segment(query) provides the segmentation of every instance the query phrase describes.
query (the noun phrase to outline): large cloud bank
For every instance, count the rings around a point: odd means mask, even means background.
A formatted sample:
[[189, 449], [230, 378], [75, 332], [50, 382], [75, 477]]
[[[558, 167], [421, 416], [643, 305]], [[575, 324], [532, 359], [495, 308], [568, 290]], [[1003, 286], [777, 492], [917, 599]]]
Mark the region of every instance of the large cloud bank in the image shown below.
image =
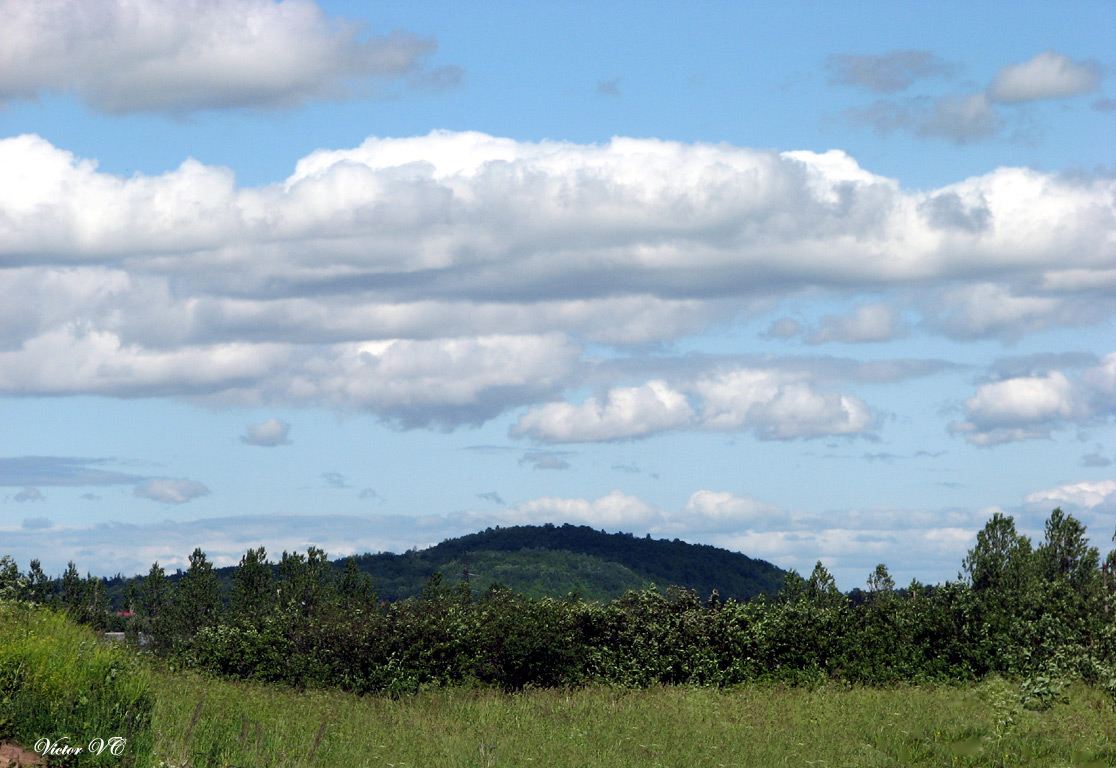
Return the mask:
[[[680, 339], [793, 296], [866, 292], [883, 298], [846, 318], [828, 317], [808, 341], [875, 343], [909, 332], [908, 318], [952, 338], [1012, 337], [1054, 326], [1090, 323], [1112, 315], [1116, 268], [1116, 181], [1106, 176], [1064, 176], [1006, 167], [938, 189], [910, 190], [864, 169], [843, 152], [776, 152], [717, 145], [617, 138], [604, 145], [516, 141], [475, 133], [436, 132], [409, 139], [371, 138], [355, 149], [315, 152], [299, 162], [289, 178], [265, 187], [239, 187], [231, 171], [190, 160], [162, 176], [116, 177], [32, 134], [0, 141], [0, 395], [190, 396], [253, 404], [314, 404], [366, 410], [405, 427], [475, 425], [516, 407], [528, 407], [516, 430], [544, 441], [611, 440], [680, 429], [750, 430], [765, 440], [857, 434], [872, 430], [871, 404], [814, 374], [790, 375], [776, 366], [719, 364], [681, 379], [614, 377], [594, 398], [565, 402], [594, 375], [588, 345], [646, 345]], [[1103, 366], [1067, 392], [1054, 378], [1029, 385], [1069, 404], [1023, 415], [1042, 424], [1099, 417], [1113, 408]], [[1006, 411], [1031, 396], [1018, 384], [977, 393], [959, 430], [1000, 441]]]

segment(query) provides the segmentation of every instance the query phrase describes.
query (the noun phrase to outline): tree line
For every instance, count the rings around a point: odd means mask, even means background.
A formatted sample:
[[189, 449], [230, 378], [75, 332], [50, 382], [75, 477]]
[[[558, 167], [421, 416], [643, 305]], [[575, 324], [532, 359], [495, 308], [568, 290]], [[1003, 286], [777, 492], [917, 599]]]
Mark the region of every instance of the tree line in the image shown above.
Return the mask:
[[779, 593], [735, 601], [676, 587], [632, 591], [606, 603], [579, 599], [529, 598], [498, 586], [475, 592], [467, 579], [450, 588], [436, 572], [416, 598], [384, 603], [353, 557], [336, 570], [320, 548], [284, 553], [274, 565], [263, 548], [249, 549], [233, 572], [230, 589], [221, 591], [213, 566], [199, 548], [190, 555], [188, 569], [173, 583], [156, 562], [147, 575], [127, 582], [123, 618], [106, 608], [103, 579], [78, 577], [72, 562], [59, 582], [48, 581], [35, 561], [26, 576], [7, 558], [0, 562], [0, 594], [55, 605], [78, 620], [102, 628], [117, 620], [153, 654], [212, 674], [299, 686], [330, 686], [361, 693], [402, 693], [440, 685], [492, 685], [509, 691], [536, 686], [571, 686], [597, 682], [633, 686], [664, 684], [730, 685], [759, 679], [801, 683], [836, 679], [865, 684], [976, 679], [992, 673], [1046, 682], [1032, 686], [1036, 705], [1047, 704], [1060, 690], [1057, 681], [1081, 678], [1105, 687], [1116, 696], [1116, 551], [1103, 562], [1079, 521], [1055, 508], [1037, 546], [1017, 531], [1010, 515], [993, 515], [964, 559], [957, 580], [930, 587], [915, 581], [899, 589], [882, 563], [868, 576], [866, 588], [844, 595], [820, 561], [807, 577], [791, 571]]

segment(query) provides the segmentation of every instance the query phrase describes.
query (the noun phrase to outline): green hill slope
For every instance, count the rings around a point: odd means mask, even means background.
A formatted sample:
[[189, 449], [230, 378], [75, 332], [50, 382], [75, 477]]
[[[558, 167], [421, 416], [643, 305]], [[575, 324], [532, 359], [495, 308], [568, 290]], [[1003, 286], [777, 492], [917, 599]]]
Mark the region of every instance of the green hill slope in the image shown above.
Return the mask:
[[394, 600], [417, 595], [431, 574], [441, 571], [447, 584], [459, 583], [467, 564], [472, 587], [483, 589], [494, 581], [531, 596], [562, 596], [573, 591], [588, 599], [609, 599], [653, 583], [661, 587], [676, 585], [692, 589], [705, 599], [715, 588], [723, 598], [746, 599], [762, 593], [773, 593], [782, 586], [785, 572], [772, 564], [713, 546], [606, 533], [582, 525], [499, 527], [445, 541], [426, 550], [397, 555], [386, 553], [357, 557], [361, 570], [371, 576], [383, 599]]
[[[680, 541], [640, 538], [624, 533], [610, 534], [584, 526], [551, 525], [499, 527], [441, 542], [431, 548], [400, 553], [365, 554], [354, 557], [361, 571], [369, 575], [381, 600], [390, 602], [418, 596], [433, 573], [442, 573], [444, 585], [454, 588], [463, 578], [467, 567], [471, 586], [476, 593], [498, 584], [531, 597], [563, 597], [572, 592], [584, 599], [608, 601], [631, 589], [642, 589], [654, 584], [661, 588], [675, 585], [695, 590], [703, 600], [716, 588], [722, 598], [744, 600], [762, 593], [774, 593], [781, 588], [786, 572], [767, 562], [719, 548]], [[113, 606], [121, 607], [126, 579], [118, 576], [105, 583]], [[231, 587], [233, 567], [216, 569], [221, 589], [227, 594]], [[331, 564], [339, 573], [345, 562], [338, 559]], [[180, 574], [167, 574], [172, 583], [181, 578]], [[269, 556], [276, 562], [280, 553], [270, 551]]]

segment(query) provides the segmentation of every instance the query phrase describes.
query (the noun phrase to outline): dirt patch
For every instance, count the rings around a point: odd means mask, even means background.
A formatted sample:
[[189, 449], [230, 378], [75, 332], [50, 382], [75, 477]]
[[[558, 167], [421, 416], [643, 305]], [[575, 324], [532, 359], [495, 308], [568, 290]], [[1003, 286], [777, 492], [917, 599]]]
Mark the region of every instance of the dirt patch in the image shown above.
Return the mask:
[[29, 768], [33, 766], [38, 767], [48, 765], [43, 757], [36, 753], [23, 749], [17, 745], [10, 743], [1, 743], [0, 748], [0, 768], [15, 768], [22, 766]]

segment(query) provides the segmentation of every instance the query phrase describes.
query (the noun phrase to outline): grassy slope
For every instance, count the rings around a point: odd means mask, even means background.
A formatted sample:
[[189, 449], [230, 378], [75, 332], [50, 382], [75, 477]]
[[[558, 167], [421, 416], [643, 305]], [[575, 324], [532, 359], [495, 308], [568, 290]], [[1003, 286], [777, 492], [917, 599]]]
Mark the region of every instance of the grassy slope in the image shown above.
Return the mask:
[[[44, 608], [0, 602], [0, 739], [11, 739], [29, 748], [44, 736], [56, 741], [68, 736], [72, 746], [85, 746], [94, 738], [126, 737], [132, 750], [138, 750], [143, 765], [152, 745], [148, 719], [153, 700], [149, 691], [150, 673], [129, 650], [98, 641], [92, 630], [75, 624], [64, 615]], [[98, 756], [83, 756], [76, 764], [130, 766], [133, 760], [110, 755], [107, 751]]]
[[655, 765], [674, 766], [837, 765], [875, 766], [1110, 765], [1116, 760], [1116, 721], [1112, 703], [1095, 690], [1079, 686], [1071, 690], [1071, 701], [1044, 713], [1018, 712], [1014, 728], [998, 740], [994, 706], [988, 701], [997, 683], [969, 689], [910, 687], [885, 690], [839, 686], [813, 689], [751, 686], [728, 690], [686, 688], [550, 690], [513, 695], [466, 689], [434, 691], [399, 700], [318, 692], [299, 693], [252, 685], [202, 680], [188, 675], [160, 674], [157, 681], [158, 700], [155, 716], [157, 758], [177, 766], [297, 766], [516, 766], [642, 768]]

